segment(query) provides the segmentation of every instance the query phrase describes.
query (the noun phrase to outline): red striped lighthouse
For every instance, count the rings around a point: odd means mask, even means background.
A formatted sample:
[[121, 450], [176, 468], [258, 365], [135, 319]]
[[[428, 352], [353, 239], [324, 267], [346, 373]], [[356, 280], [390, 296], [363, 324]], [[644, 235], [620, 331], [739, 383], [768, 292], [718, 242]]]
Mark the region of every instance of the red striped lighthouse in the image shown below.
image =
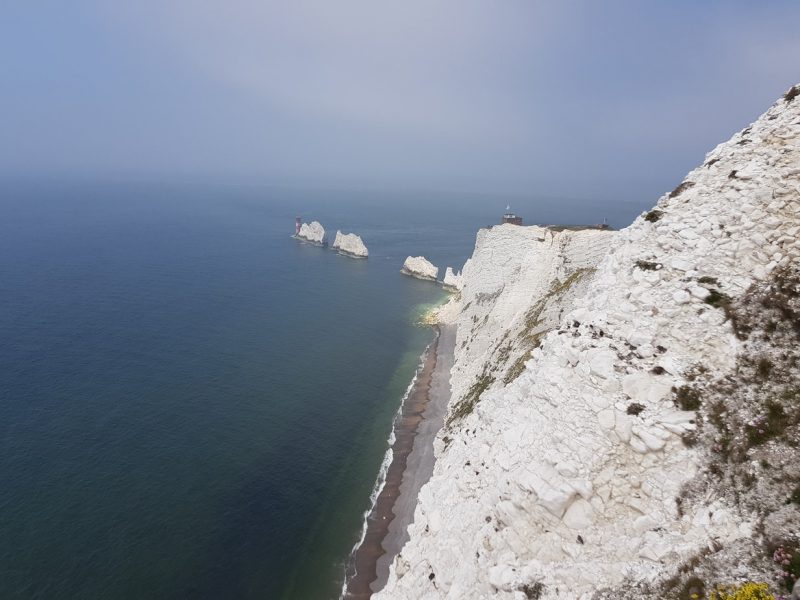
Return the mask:
[[295, 235], [299, 235], [300, 233], [301, 228], [302, 224], [302, 217], [297, 215], [296, 220], [296, 230]]

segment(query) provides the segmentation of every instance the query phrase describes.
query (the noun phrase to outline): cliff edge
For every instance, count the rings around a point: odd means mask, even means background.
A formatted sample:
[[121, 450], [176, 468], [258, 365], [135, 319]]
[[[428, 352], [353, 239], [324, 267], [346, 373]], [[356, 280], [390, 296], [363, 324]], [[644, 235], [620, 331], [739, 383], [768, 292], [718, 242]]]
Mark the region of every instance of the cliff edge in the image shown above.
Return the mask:
[[787, 593], [800, 573], [800, 304], [800, 91], [796, 86], [754, 123], [708, 154], [704, 163], [628, 228], [618, 232], [557, 232], [535, 227], [501, 226], [479, 232], [475, 252], [463, 271], [463, 289], [443, 311], [458, 327], [447, 424], [437, 437], [435, 473], [421, 491], [408, 542], [394, 561], [388, 583], [377, 598], [703, 598], [712, 585], [764, 580], [776, 593]]

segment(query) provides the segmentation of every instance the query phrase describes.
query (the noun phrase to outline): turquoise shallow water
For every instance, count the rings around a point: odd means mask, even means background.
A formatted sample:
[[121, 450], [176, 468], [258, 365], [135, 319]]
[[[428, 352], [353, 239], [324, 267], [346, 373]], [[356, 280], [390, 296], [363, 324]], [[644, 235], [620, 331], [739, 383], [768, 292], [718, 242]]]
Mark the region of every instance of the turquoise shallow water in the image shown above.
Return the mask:
[[[344, 562], [358, 536], [395, 412], [432, 332], [413, 324], [423, 307], [444, 298], [437, 287], [398, 274], [406, 254], [424, 254], [440, 265], [461, 265], [471, 252], [476, 228], [491, 222], [506, 201], [472, 197], [463, 211], [458, 197], [147, 184], [40, 184], [0, 183], [0, 529], [0, 598], [331, 598], [339, 593]], [[334, 234], [336, 226], [360, 233], [372, 252], [369, 261], [352, 260], [290, 239], [295, 213], [320, 220]]]

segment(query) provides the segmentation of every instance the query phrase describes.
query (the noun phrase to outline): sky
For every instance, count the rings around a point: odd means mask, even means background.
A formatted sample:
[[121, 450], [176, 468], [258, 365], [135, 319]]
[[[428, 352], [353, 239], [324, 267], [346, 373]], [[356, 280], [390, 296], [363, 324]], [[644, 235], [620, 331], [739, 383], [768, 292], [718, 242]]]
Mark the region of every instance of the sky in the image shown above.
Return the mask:
[[800, 78], [800, 1], [640, 0], [404, 0], [398, 3], [379, 0], [138, 0], [134, 2], [103, 0], [5, 0], [0, 11], [0, 176], [130, 178], [258, 183], [305, 186], [398, 188], [550, 195], [603, 200], [653, 198], [675, 186], [715, 145], [749, 124]]

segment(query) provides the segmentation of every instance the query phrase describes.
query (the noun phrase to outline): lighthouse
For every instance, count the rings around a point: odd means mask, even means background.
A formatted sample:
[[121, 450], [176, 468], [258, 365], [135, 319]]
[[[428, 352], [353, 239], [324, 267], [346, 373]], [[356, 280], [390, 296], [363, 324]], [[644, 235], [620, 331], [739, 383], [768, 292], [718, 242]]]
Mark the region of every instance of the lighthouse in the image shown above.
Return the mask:
[[295, 234], [296, 236], [300, 234], [300, 232], [302, 224], [302, 217], [297, 215], [296, 220], [296, 229]]

